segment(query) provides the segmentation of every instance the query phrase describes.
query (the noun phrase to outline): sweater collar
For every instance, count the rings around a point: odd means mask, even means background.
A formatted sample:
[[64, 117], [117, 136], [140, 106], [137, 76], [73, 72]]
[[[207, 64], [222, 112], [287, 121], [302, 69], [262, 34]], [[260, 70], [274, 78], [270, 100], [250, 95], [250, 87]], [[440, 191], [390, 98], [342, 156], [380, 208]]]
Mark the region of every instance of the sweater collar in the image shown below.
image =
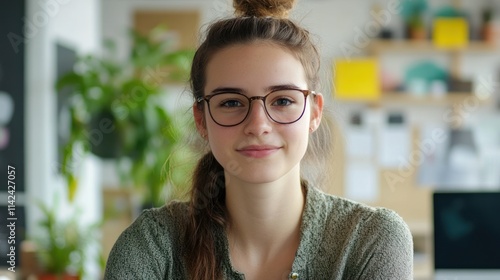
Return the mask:
[[[319, 249], [323, 236], [323, 229], [327, 219], [326, 203], [324, 198], [324, 194], [317, 188], [310, 186], [306, 182], [306, 201], [300, 229], [301, 234], [299, 246], [297, 250], [290, 275], [296, 274], [300, 277], [297, 279], [304, 279], [299, 275], [307, 275], [307, 269], [308, 265], [314, 258]], [[222, 265], [226, 275], [231, 279], [244, 279], [244, 275], [236, 270], [232, 265], [230, 258], [228, 241], [226, 232], [222, 229], [217, 234], [217, 248], [222, 248], [221, 255], [223, 261]]]

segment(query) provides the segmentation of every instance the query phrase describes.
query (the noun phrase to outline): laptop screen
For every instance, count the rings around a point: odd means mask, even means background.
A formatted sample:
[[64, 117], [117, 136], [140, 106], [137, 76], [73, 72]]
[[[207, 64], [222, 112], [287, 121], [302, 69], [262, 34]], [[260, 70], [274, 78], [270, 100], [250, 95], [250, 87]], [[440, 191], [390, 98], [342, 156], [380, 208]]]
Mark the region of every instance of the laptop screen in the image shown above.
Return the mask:
[[500, 269], [500, 192], [440, 192], [434, 194], [433, 200], [434, 212], [434, 253], [435, 269], [457, 269], [490, 270]]

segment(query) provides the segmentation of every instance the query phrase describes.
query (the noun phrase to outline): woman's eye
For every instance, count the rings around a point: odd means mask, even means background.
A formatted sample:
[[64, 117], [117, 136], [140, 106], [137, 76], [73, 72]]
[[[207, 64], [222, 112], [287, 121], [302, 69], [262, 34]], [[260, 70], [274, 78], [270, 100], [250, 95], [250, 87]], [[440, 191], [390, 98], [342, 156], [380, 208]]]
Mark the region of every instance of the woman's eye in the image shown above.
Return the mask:
[[243, 104], [238, 100], [226, 100], [220, 103], [221, 108], [222, 107], [241, 107]]
[[272, 104], [274, 106], [288, 106], [292, 104], [293, 102], [293, 100], [288, 98], [279, 98], [275, 100]]

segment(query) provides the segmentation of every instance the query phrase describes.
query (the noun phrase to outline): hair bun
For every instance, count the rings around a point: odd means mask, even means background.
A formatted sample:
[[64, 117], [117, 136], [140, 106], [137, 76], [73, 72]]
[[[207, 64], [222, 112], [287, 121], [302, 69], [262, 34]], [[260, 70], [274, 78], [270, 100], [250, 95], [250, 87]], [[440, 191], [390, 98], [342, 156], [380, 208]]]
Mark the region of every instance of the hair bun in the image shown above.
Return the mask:
[[287, 18], [290, 10], [292, 9], [296, 1], [297, 0], [234, 0], [233, 5], [236, 11], [236, 14], [242, 16], [247, 16], [266, 17], [268, 16], [280, 18]]

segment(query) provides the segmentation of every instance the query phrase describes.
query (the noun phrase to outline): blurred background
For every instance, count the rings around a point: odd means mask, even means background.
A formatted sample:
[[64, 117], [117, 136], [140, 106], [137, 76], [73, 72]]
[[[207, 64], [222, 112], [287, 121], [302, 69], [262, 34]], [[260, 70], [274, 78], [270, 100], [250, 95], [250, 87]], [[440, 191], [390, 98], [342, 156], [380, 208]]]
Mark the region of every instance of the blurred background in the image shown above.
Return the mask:
[[[1, 2], [0, 7], [0, 173], [2, 187], [0, 195], [0, 217], [2, 225], [0, 232], [0, 279], [49, 279], [58, 273], [69, 279], [100, 279], [107, 256], [117, 237], [144, 209], [159, 206], [172, 199], [185, 199], [191, 169], [200, 153], [190, 114], [192, 102], [187, 83], [191, 57], [208, 23], [234, 14], [231, 0], [18, 0]], [[495, 279], [500, 279], [500, 99], [500, 0], [372, 0], [358, 1], [336, 0], [299, 0], [291, 17], [310, 30], [322, 51], [322, 84], [319, 90], [327, 99], [327, 124], [332, 128], [334, 156], [325, 171], [332, 183], [321, 187], [327, 192], [372, 205], [390, 208], [398, 212], [409, 225], [415, 244], [415, 279]]]

